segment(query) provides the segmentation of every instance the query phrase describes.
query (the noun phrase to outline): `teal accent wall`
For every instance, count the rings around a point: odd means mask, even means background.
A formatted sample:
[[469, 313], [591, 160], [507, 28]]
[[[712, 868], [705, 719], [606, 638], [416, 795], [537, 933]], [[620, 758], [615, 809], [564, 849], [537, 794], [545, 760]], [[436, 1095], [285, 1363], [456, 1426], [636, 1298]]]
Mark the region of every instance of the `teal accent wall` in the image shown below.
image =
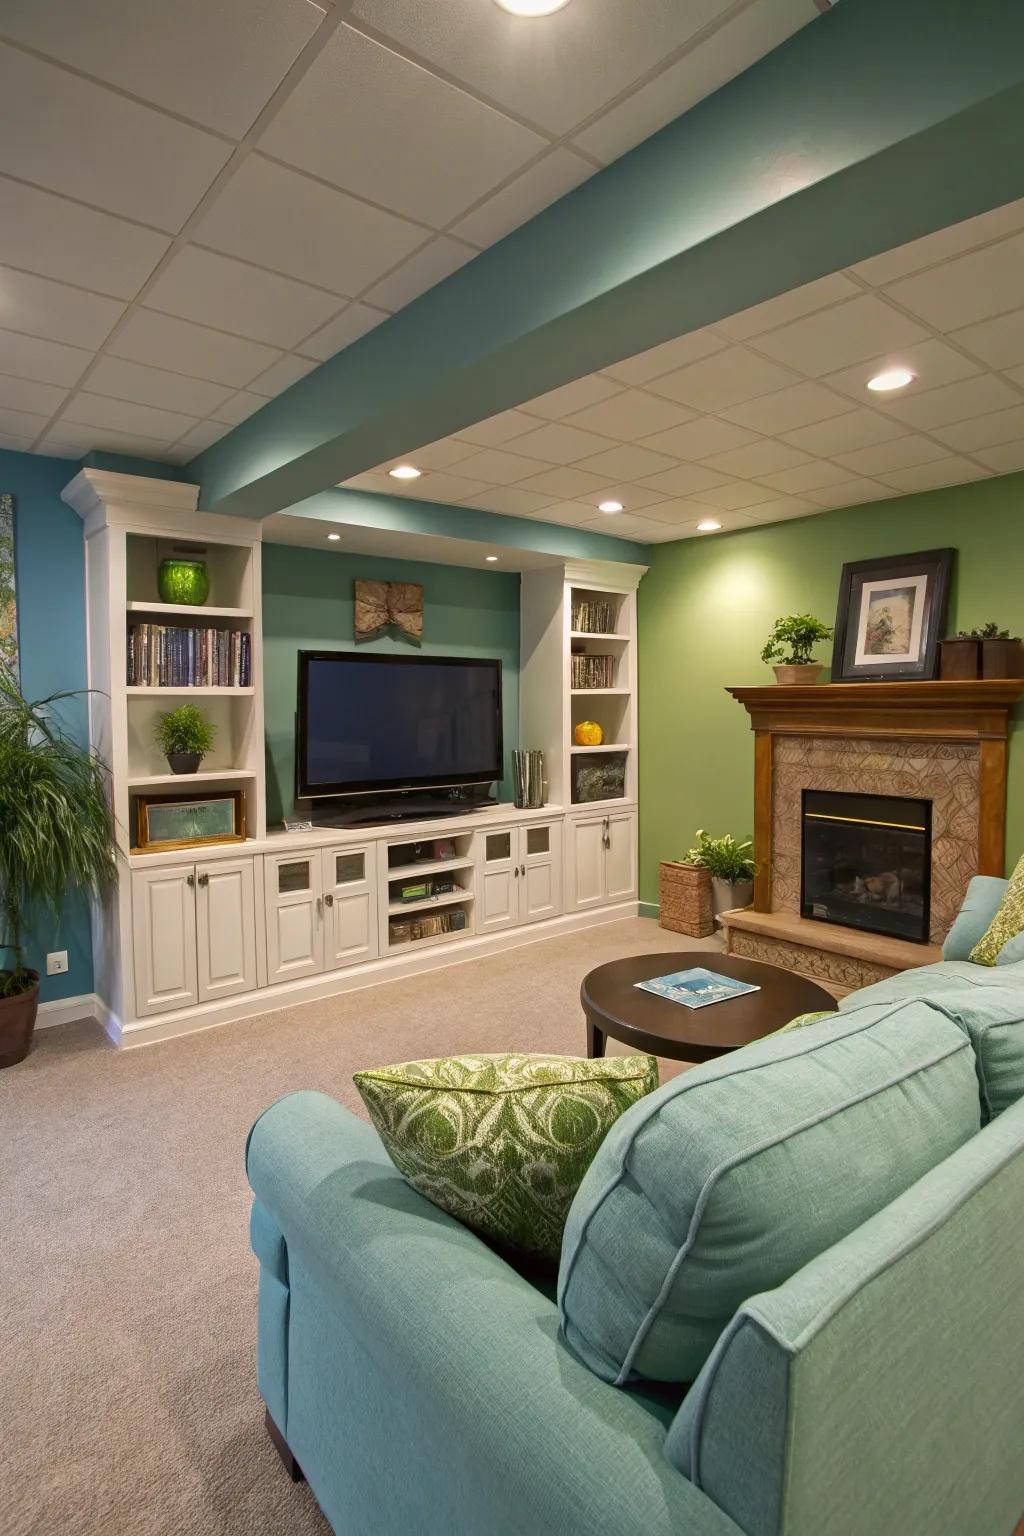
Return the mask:
[[[657, 903], [659, 860], [678, 857], [691, 843], [695, 828], [750, 836], [753, 810], [753, 737], [747, 712], [723, 690], [728, 686], [774, 683], [773, 673], [759, 658], [774, 618], [794, 611], [809, 612], [834, 625], [841, 566], [848, 561], [946, 546], [957, 549], [948, 632], [993, 620], [1017, 635], [1024, 634], [1024, 473], [812, 516], [766, 527], [655, 546], [638, 598], [641, 898]], [[1011, 735], [1006, 857], [1009, 868], [1024, 851], [1024, 730], [1018, 720]], [[831, 661], [831, 643], [818, 647], [818, 660]]]
[[[518, 743], [519, 629], [519, 575], [265, 543], [263, 544], [263, 615], [268, 825], [293, 814], [297, 652], [302, 649], [368, 650], [396, 654], [491, 657], [502, 661], [505, 778], [499, 790], [500, 797], [511, 799], [510, 752]], [[391, 632], [355, 646], [353, 581], [360, 579], [420, 582], [424, 589], [424, 640], [420, 646]]]

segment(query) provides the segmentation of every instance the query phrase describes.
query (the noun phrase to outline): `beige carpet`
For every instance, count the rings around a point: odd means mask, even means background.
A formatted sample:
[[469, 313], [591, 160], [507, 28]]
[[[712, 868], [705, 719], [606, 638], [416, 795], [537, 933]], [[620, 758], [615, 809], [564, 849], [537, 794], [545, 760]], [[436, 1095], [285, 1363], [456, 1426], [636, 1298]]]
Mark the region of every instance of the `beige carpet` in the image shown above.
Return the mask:
[[319, 1088], [360, 1110], [351, 1072], [375, 1064], [460, 1051], [551, 1050], [583, 1055], [586, 1043], [577, 992], [584, 972], [609, 958], [649, 950], [716, 947], [669, 934], [637, 918], [133, 1051], [115, 1052], [94, 1024], [43, 1030], [28, 1061], [0, 1073], [0, 1315], [3, 1319], [0, 1355], [0, 1529], [9, 1536], [302, 1536], [329, 1530], [306, 1486], [291, 1486], [265, 1436], [254, 1376], [256, 1265], [246, 1241], [250, 1195], [243, 1171], [244, 1139], [253, 1120], [278, 1095], [299, 1087]]

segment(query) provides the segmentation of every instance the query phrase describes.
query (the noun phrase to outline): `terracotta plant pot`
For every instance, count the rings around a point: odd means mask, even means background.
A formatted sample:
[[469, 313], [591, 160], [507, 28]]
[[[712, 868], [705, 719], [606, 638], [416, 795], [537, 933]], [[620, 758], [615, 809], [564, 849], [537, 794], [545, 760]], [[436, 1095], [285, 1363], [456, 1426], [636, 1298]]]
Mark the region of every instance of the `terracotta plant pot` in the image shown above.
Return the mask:
[[753, 895], [753, 879], [730, 881], [719, 878], [711, 878], [714, 913], [717, 919], [722, 912], [750, 906]]
[[676, 861], [663, 861], [660, 865], [660, 927], [696, 938], [710, 936], [714, 931], [710, 872], [703, 867]]
[[817, 663], [791, 665], [775, 665], [773, 669], [778, 685], [814, 685], [819, 683], [823, 669], [823, 664]]
[[168, 764], [172, 772], [176, 774], [193, 774], [198, 771], [201, 760], [201, 753], [172, 753], [167, 755]]
[[30, 972], [35, 979], [34, 985], [27, 991], [8, 997], [0, 997], [0, 1069], [15, 1065], [27, 1056], [30, 1048], [37, 1013], [39, 989], [38, 976], [35, 972]]

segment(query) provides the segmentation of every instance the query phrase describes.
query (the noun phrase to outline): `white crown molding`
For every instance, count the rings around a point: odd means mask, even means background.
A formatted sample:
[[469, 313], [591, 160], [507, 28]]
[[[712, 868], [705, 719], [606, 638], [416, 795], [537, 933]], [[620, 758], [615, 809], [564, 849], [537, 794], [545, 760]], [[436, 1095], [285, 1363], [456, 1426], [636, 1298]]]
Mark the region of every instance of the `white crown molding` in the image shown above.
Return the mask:
[[200, 487], [196, 484], [87, 468], [80, 471], [61, 492], [62, 500], [76, 511], [82, 520], [88, 538], [104, 527], [149, 529], [158, 528], [170, 538], [179, 533], [191, 539], [220, 538], [233, 543], [256, 544], [262, 542], [262, 525], [242, 519], [199, 511], [197, 507]]
[[607, 588], [618, 591], [635, 591], [649, 568], [645, 565], [592, 559], [566, 561], [564, 567], [565, 580], [596, 589]]

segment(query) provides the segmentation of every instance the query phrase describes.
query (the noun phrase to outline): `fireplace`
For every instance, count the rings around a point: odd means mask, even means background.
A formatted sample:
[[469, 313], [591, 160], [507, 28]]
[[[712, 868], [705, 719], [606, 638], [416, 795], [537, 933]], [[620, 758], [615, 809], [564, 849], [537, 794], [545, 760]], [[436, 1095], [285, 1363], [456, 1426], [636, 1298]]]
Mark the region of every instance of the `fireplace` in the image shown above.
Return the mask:
[[929, 939], [931, 860], [931, 800], [804, 789], [802, 799], [801, 915], [807, 918], [923, 943]]

